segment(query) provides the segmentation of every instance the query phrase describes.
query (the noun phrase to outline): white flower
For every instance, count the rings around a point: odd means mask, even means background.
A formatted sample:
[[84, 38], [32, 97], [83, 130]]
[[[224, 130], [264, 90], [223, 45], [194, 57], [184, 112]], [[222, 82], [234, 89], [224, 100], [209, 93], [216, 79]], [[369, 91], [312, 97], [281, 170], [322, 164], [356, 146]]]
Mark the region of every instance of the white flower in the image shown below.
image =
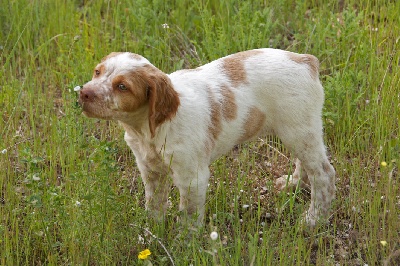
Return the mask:
[[218, 233], [214, 231], [212, 232], [211, 232], [210, 236], [211, 240], [215, 241], [218, 237]]
[[138, 235], [138, 243], [142, 245], [146, 244], [145, 243], [145, 239], [140, 235]]
[[74, 89], [75, 92], [77, 92], [81, 90], [81, 86], [76, 86]]
[[7, 153], [7, 149], [4, 149], [0, 152], [3, 154]]
[[166, 23], [162, 24], [162, 26], [164, 29], [168, 29], [169, 27], [170, 26]]
[[75, 206], [80, 207], [81, 206], [81, 202], [80, 201], [76, 201], [75, 204]]
[[34, 181], [39, 181], [42, 179], [40, 178], [38, 173], [35, 173], [32, 178]]

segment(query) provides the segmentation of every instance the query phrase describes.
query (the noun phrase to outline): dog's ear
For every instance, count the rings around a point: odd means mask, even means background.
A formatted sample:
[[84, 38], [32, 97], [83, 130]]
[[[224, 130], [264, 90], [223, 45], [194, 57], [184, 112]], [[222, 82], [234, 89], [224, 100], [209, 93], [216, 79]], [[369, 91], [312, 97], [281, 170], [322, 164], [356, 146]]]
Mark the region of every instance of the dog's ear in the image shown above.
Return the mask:
[[148, 80], [147, 94], [149, 105], [149, 126], [151, 134], [151, 137], [154, 137], [156, 128], [161, 124], [167, 120], [169, 120], [174, 117], [180, 104], [179, 95], [174, 89], [169, 77], [158, 69], [154, 70], [154, 68], [152, 72], [147, 72], [147, 82]]

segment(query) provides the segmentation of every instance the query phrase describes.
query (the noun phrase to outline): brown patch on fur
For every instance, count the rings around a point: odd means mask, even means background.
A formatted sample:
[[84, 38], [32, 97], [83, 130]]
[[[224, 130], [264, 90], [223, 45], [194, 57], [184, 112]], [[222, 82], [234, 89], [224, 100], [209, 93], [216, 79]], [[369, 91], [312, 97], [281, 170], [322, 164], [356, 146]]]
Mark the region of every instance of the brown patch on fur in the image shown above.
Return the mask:
[[229, 78], [232, 82], [232, 86], [236, 87], [242, 83], [246, 83], [247, 81], [247, 77], [245, 69], [244, 61], [250, 57], [254, 56], [263, 52], [259, 50], [249, 50], [251, 51], [246, 51], [237, 53], [229, 56], [223, 59], [223, 66], [222, 64], [223, 71]]
[[256, 107], [251, 107], [249, 111], [246, 119], [243, 125], [243, 133], [239, 140], [241, 142], [243, 142], [252, 138], [258, 135], [263, 128], [265, 121], [266, 117], [267, 116]]
[[[105, 69], [105, 68], [104, 64], [98, 64], [100, 65], [96, 66], [95, 70], [94, 68], [92, 79], [96, 78], [100, 76], [104, 73]], [[96, 74], [98, 70], [99, 74], [99, 75]]]
[[211, 111], [210, 123], [208, 127], [208, 139], [206, 145], [208, 152], [209, 150], [210, 152], [214, 145], [215, 141], [218, 137], [222, 129], [221, 118], [221, 105], [215, 97], [212, 92], [210, 88], [208, 88], [208, 97], [210, 105]]
[[[147, 102], [147, 85], [145, 81], [141, 78], [140, 74], [135, 71], [131, 73], [123, 75], [117, 76], [112, 80], [112, 84], [113, 92], [115, 96], [113, 97], [118, 97], [118, 106], [121, 111], [128, 112], [133, 112], [142, 106]], [[127, 90], [121, 91], [118, 87], [119, 84], [124, 84]]]
[[149, 108], [149, 124], [151, 136], [154, 137], [156, 128], [165, 121], [172, 119], [175, 115], [180, 104], [179, 94], [175, 91], [171, 82], [168, 76], [160, 70], [150, 65], [146, 65], [136, 70], [132, 74], [137, 75], [138, 83], [145, 84], [144, 90], [147, 96], [148, 94]]
[[228, 86], [225, 85], [221, 87], [221, 93], [223, 97], [222, 102], [222, 114], [224, 119], [228, 121], [230, 121], [236, 119], [237, 115], [237, 106], [234, 93], [233, 92]]
[[313, 79], [317, 79], [319, 75], [319, 63], [318, 59], [314, 56], [309, 54], [299, 54], [290, 52], [286, 53], [288, 54], [289, 59], [299, 64], [307, 64], [309, 68], [310, 74]]
[[[124, 75], [114, 78], [112, 84], [114, 93], [119, 94], [119, 108], [126, 112], [134, 112], [148, 101], [149, 107], [149, 112], [148, 117], [151, 136], [154, 137], [156, 128], [165, 121], [172, 119], [175, 115], [180, 104], [179, 95], [174, 89], [172, 84], [168, 76], [160, 70], [150, 65], [146, 65]], [[122, 83], [126, 86], [127, 90], [123, 91], [119, 90], [117, 86]]]

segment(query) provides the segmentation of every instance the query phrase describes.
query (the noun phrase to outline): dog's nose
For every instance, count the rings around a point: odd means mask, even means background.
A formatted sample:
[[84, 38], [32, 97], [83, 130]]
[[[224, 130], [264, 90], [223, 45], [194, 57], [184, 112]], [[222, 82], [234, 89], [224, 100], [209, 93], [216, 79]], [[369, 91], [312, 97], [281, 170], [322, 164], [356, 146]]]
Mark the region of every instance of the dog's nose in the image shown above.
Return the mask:
[[83, 101], [91, 101], [95, 98], [95, 94], [93, 90], [89, 89], [86, 89], [84, 88], [80, 90], [80, 99]]

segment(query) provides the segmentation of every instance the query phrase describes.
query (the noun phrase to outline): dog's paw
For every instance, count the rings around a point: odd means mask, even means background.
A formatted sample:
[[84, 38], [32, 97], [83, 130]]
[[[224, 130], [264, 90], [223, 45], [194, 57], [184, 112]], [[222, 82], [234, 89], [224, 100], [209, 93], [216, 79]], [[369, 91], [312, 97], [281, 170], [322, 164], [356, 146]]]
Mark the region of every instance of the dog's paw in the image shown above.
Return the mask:
[[277, 191], [282, 191], [292, 187], [292, 175], [284, 175], [275, 180], [274, 185], [275, 189], [279, 190]]
[[318, 219], [316, 216], [308, 211], [307, 211], [303, 213], [302, 217], [301, 224], [307, 226], [309, 228], [314, 228], [316, 226]]
[[311, 229], [329, 225], [329, 222], [330, 218], [328, 214], [329, 213], [321, 212], [321, 210], [315, 210], [317, 209], [312, 210], [308, 209], [310, 210], [305, 211], [302, 216], [301, 223], [303, 225], [306, 227]]

